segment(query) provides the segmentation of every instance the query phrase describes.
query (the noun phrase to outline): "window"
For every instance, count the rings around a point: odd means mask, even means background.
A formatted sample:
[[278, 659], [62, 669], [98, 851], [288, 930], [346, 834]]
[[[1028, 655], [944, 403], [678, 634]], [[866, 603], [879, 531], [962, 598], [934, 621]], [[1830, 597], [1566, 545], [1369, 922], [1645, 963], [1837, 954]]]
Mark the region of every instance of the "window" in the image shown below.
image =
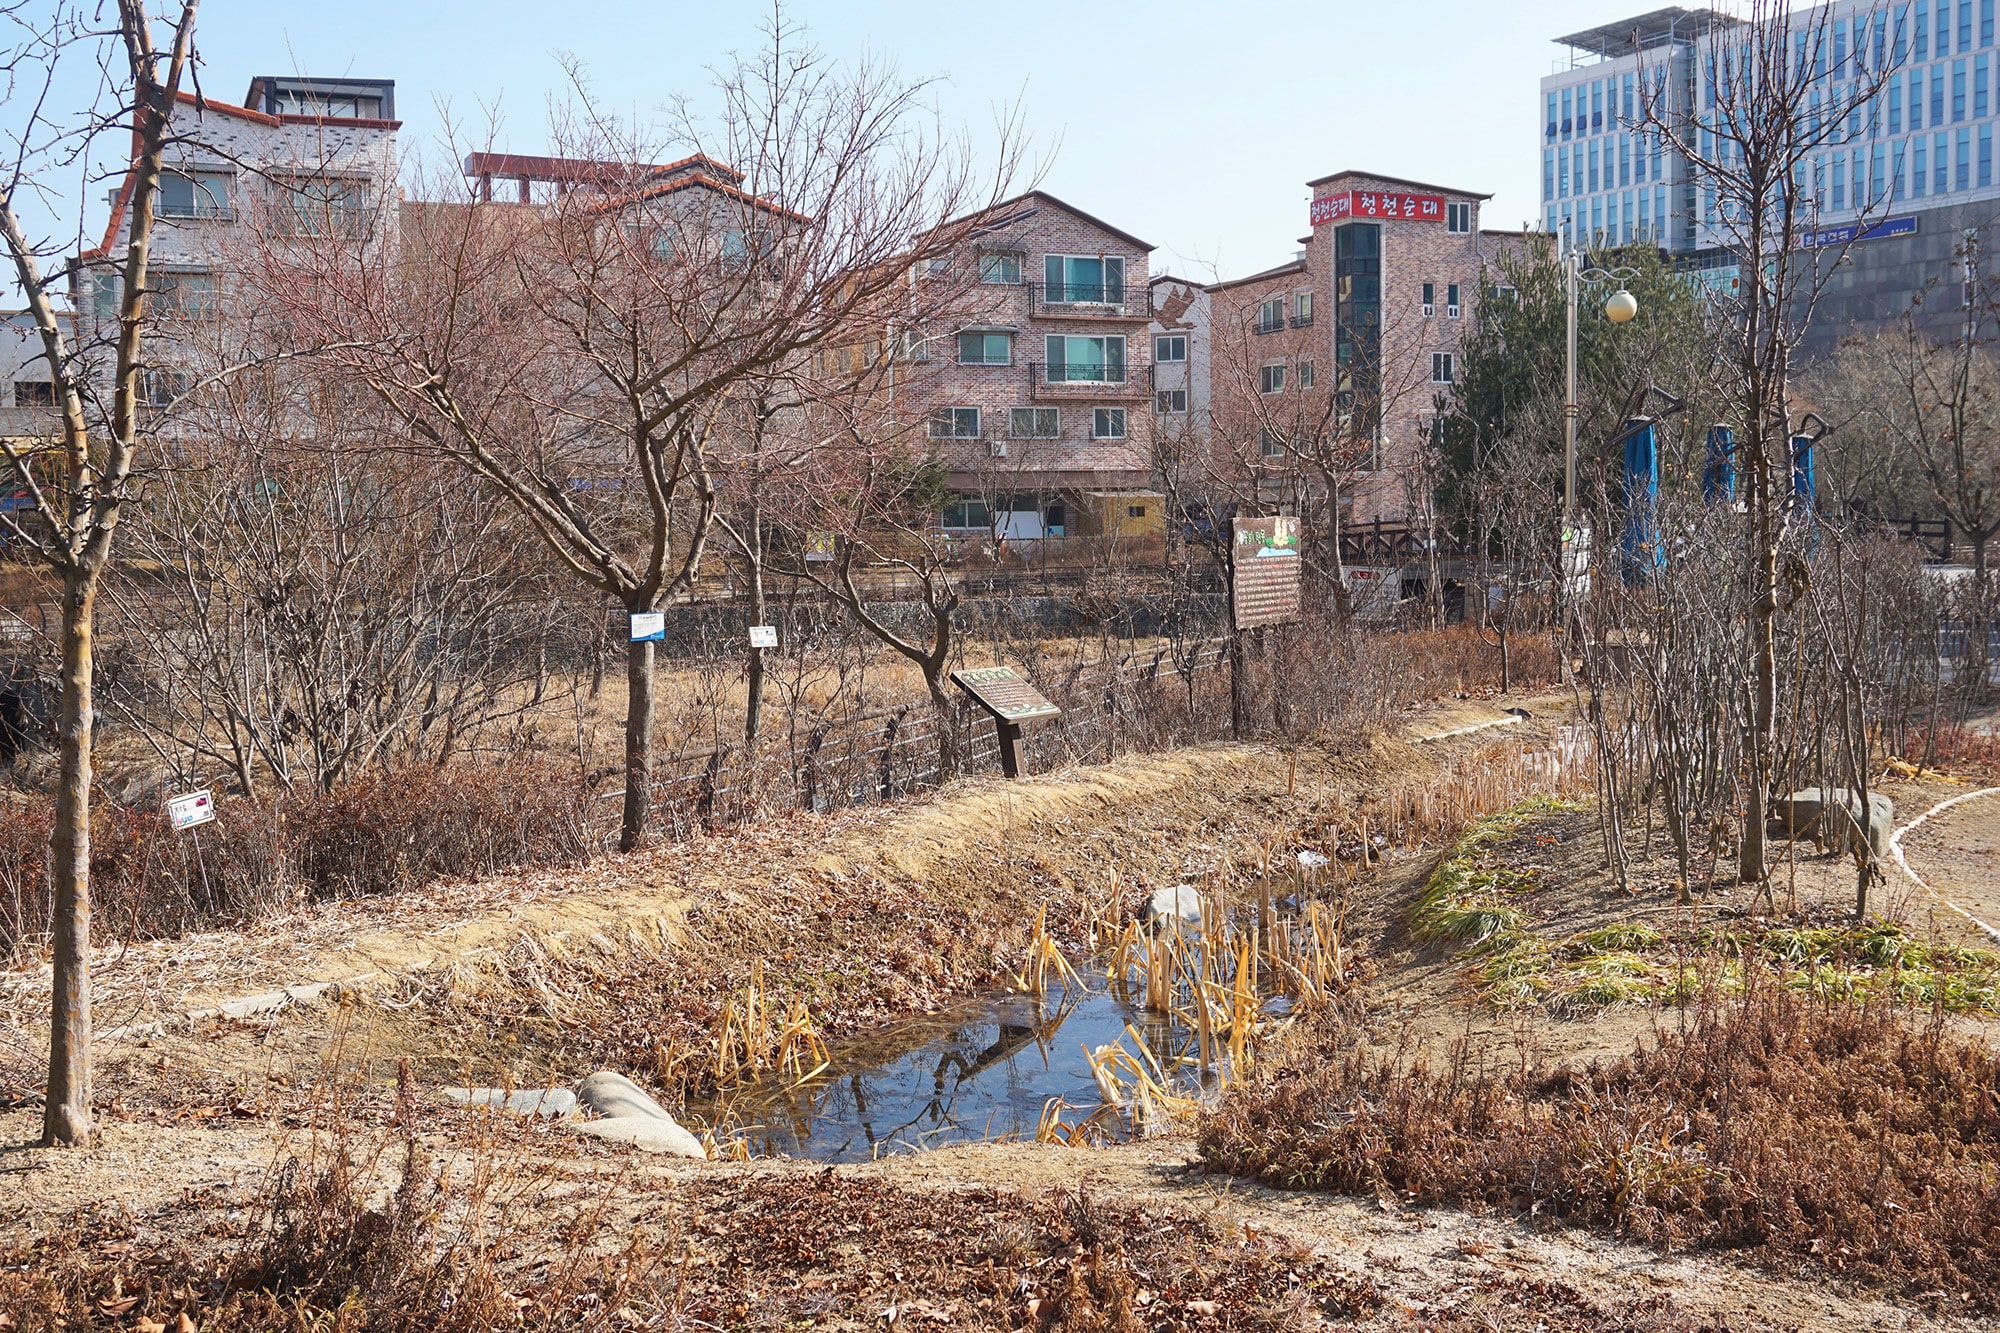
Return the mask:
[[1301, 390], [1311, 390], [1314, 385], [1314, 363], [1310, 360], [1302, 360], [1297, 367], [1296, 379], [1297, 387]]
[[1267, 429], [1259, 431], [1259, 455], [1268, 458], [1283, 456], [1285, 451], [1282, 439], [1277, 433]]
[[151, 306], [157, 314], [191, 319], [212, 317], [216, 312], [216, 277], [214, 273], [196, 272], [160, 272], [152, 275]]
[[1054, 408], [1030, 408], [1012, 408], [1010, 415], [1010, 434], [1013, 438], [1028, 439], [1054, 439], [1060, 436], [1059, 410]]
[[1460, 318], [1461, 313], [1460, 294], [1460, 287], [1456, 284], [1447, 284], [1446, 313], [1448, 318], [1455, 319]]
[[1421, 299], [1422, 313], [1425, 318], [1429, 318], [1434, 314], [1435, 296], [1435, 287], [1433, 283], [1426, 282], [1421, 286]]
[[1268, 334], [1282, 329], [1285, 325], [1285, 299], [1281, 296], [1262, 301], [1258, 308], [1256, 332], [1260, 334]]
[[1047, 379], [1049, 383], [1090, 382], [1123, 383], [1126, 377], [1124, 336], [1083, 336], [1049, 335], [1046, 341], [1047, 363]]
[[947, 276], [952, 271], [952, 258], [948, 255], [932, 256], [928, 261], [927, 270], [929, 275], [935, 277]]
[[980, 257], [980, 279], [983, 284], [996, 285], [1016, 285], [1022, 282], [1022, 256], [1017, 253], [988, 253]]
[[1160, 390], [1157, 396], [1157, 409], [1161, 414], [1177, 415], [1187, 413], [1187, 395], [1185, 389]]
[[1154, 337], [1154, 360], [1159, 363], [1177, 363], [1187, 361], [1187, 339], [1185, 335], [1160, 335]]
[[115, 274], [108, 272], [93, 272], [88, 279], [88, 299], [93, 317], [100, 319], [110, 319], [118, 316], [119, 280]]
[[[357, 236], [365, 232], [369, 216], [365, 207], [365, 182], [320, 177], [300, 179], [278, 183], [282, 192], [277, 203], [277, 227], [280, 234], [299, 236]], [[734, 233], [740, 244], [741, 232]]]
[[1502, 284], [1495, 287], [1494, 292], [1496, 298], [1507, 301], [1515, 301], [1518, 296], [1517, 290], [1514, 286]]
[[1454, 384], [1454, 358], [1452, 353], [1434, 353], [1432, 360], [1432, 382], [1439, 384]]
[[163, 172], [159, 179], [157, 212], [162, 218], [207, 218], [230, 216], [229, 193], [232, 177], [225, 173], [193, 171], [185, 173]]
[[1126, 435], [1126, 411], [1122, 408], [1100, 408], [1093, 409], [1092, 438], [1097, 440], [1114, 439], [1123, 439]]
[[167, 407], [190, 389], [193, 380], [186, 372], [167, 369], [155, 369], [144, 371], [141, 382], [141, 392], [146, 405], [154, 407]]
[[343, 118], [375, 119], [380, 117], [381, 99], [374, 96], [293, 90], [285, 90], [278, 93], [274, 101], [274, 114]]
[[931, 416], [929, 433], [932, 438], [978, 438], [980, 434], [980, 410], [975, 407], [949, 407], [935, 410]]
[[1054, 304], [1088, 303], [1121, 304], [1124, 300], [1124, 261], [1121, 257], [1046, 255], [1045, 260], [1045, 301]]
[[1140, 519], [1146, 518], [1147, 508], [1144, 504], [1136, 504], [1126, 506], [1127, 518]]
[[1294, 316], [1292, 322], [1295, 328], [1310, 326], [1313, 321], [1313, 306], [1314, 294], [1310, 291], [1300, 291], [1294, 295]]
[[1472, 206], [1469, 202], [1457, 203], [1448, 202], [1446, 206], [1447, 232], [1454, 234], [1469, 234], [1472, 229]]
[[13, 401], [16, 408], [52, 408], [55, 404], [54, 386], [51, 382], [39, 381], [17, 381], [14, 385]]
[[965, 497], [943, 508], [941, 526], [951, 529], [974, 529], [989, 528], [991, 524], [989, 512], [982, 500], [970, 497]]
[[1262, 365], [1260, 369], [1260, 393], [1267, 395], [1283, 392], [1285, 385], [1285, 367], [1283, 362]]
[[971, 331], [958, 333], [958, 363], [964, 365], [991, 365], [1004, 366], [1012, 364], [1012, 335], [1002, 332]]

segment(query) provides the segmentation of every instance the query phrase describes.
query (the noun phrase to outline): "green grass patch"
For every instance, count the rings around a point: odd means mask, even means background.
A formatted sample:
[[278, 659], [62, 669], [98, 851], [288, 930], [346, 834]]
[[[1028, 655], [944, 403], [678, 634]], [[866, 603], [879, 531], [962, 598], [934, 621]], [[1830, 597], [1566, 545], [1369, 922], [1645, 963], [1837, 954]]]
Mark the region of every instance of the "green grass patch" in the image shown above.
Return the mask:
[[1418, 940], [1458, 942], [1474, 963], [1472, 981], [1482, 998], [1497, 1008], [1540, 1007], [1559, 1013], [1593, 1012], [1620, 1005], [1686, 1004], [1709, 982], [1724, 994], [1740, 991], [1747, 957], [1780, 975], [1786, 988], [1820, 999], [1858, 1002], [1882, 1000], [1943, 1010], [2000, 1014], [2000, 951], [1925, 942], [1891, 922], [1760, 927], [1748, 924], [1671, 933], [1642, 922], [1616, 922], [1570, 936], [1551, 936], [1535, 928], [1531, 897], [1545, 882], [1546, 869], [1526, 863], [1504, 846], [1510, 836], [1541, 817], [1583, 808], [1573, 803], [1534, 801], [1474, 824], [1441, 860], [1410, 911], [1411, 932]]

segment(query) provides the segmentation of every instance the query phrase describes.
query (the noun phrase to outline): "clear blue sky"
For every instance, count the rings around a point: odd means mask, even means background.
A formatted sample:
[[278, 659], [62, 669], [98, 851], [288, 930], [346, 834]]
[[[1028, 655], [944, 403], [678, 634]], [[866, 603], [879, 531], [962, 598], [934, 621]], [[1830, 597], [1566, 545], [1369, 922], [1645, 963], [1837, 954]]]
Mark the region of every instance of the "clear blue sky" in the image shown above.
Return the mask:
[[[1079, 4], [1032, 0], [984, 8], [929, 0], [794, 0], [787, 10], [829, 54], [886, 56], [906, 75], [940, 77], [938, 101], [947, 119], [989, 139], [996, 105], [1015, 102], [1048, 162], [1044, 188], [1156, 244], [1155, 269], [1235, 277], [1287, 259], [1306, 228], [1306, 180], [1350, 166], [1494, 194], [1483, 222], [1510, 228], [1536, 216], [1535, 85], [1563, 54], [1550, 38], [1652, 8], [1652, 0], [1315, 0]], [[435, 142], [443, 103], [460, 119], [483, 124], [492, 105], [503, 115], [499, 146], [524, 153], [545, 150], [548, 99], [562, 91], [561, 54], [581, 60], [604, 106], [645, 117], [677, 90], [704, 91], [711, 62], [756, 46], [766, 7], [741, 0], [551, 3], [546, 0], [352, 0], [315, 4], [210, 0], [202, 6], [203, 87], [210, 95], [237, 101], [257, 73], [393, 77], [408, 147]], [[101, 226], [101, 188], [90, 217]]]

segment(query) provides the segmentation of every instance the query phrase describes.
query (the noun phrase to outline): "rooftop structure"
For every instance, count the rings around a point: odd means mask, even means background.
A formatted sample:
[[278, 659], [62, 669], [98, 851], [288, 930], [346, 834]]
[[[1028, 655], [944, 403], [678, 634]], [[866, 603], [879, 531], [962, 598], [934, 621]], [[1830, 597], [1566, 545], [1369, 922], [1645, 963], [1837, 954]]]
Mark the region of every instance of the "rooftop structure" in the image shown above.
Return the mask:
[[1669, 6], [1660, 9], [1556, 39], [1558, 43], [1576, 51], [1609, 59], [1690, 41], [1714, 31], [1739, 26], [1742, 21], [1714, 9], [1689, 9], [1678, 6]]

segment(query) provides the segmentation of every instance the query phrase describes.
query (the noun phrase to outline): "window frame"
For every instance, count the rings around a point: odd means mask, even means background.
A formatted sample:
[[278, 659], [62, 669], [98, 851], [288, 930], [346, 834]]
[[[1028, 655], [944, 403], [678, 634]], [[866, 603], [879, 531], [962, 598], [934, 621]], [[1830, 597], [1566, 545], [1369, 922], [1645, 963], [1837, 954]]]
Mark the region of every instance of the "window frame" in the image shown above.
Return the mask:
[[[982, 329], [962, 329], [955, 335], [955, 348], [956, 364], [963, 366], [990, 367], [1008, 367], [1014, 365], [1013, 348], [1014, 336], [1010, 331]], [[970, 337], [982, 340], [982, 360], [969, 360], [965, 358], [966, 342]], [[990, 340], [996, 338], [1002, 339], [1006, 358], [994, 361], [990, 356]]]
[[[1187, 390], [1183, 388], [1158, 389], [1156, 411], [1162, 415], [1186, 415], [1188, 411], [1187, 402]], [[1179, 406], [1172, 405], [1177, 398]]]
[[1468, 202], [1448, 202], [1446, 204], [1446, 225], [1448, 234], [1459, 235], [1469, 235], [1472, 231], [1472, 204]]
[[[981, 253], [979, 264], [979, 280], [982, 285], [996, 285], [1013, 286], [1022, 285], [1025, 266], [1025, 254], [1020, 251], [991, 251]], [[1004, 265], [1008, 260], [1013, 262], [1013, 278], [991, 276], [991, 266], [996, 262]]]
[[1421, 284], [1420, 301], [1422, 316], [1427, 319], [1435, 316], [1435, 284], [1431, 282], [1425, 282]]
[[1315, 379], [1314, 362], [1312, 358], [1306, 358], [1300, 360], [1297, 364], [1294, 377], [1296, 387], [1300, 392], [1311, 391], [1314, 387]]
[[[160, 176], [156, 210], [159, 217], [173, 221], [228, 220], [234, 217], [235, 211], [230, 199], [235, 183], [235, 172], [209, 168], [185, 168], [181, 169], [163, 169]], [[189, 189], [189, 204], [186, 212], [173, 206], [168, 187], [169, 182], [186, 182]], [[211, 206], [203, 207], [204, 197], [211, 201]]]
[[1456, 320], [1461, 317], [1460, 289], [1459, 284], [1449, 283], [1446, 290], [1446, 312], [1447, 318]]
[[[928, 438], [935, 440], [978, 440], [983, 426], [982, 411], [978, 406], [964, 405], [953, 405], [933, 408], [930, 413], [928, 428]], [[966, 413], [970, 415], [972, 429], [969, 434], [958, 429]], [[938, 430], [941, 423], [948, 424], [948, 429], [943, 431]]]
[[1260, 366], [1260, 396], [1271, 396], [1282, 394], [1286, 388], [1286, 364], [1283, 359], [1263, 362]]
[[1259, 336], [1283, 331], [1287, 324], [1287, 314], [1288, 298], [1284, 293], [1260, 301], [1257, 305], [1255, 331]]
[[[1043, 257], [1043, 303], [1053, 305], [1124, 305], [1127, 301], [1126, 281], [1128, 270], [1125, 256], [1106, 253], [1088, 254], [1069, 252], [1044, 252]], [[1080, 290], [1090, 290], [1089, 285], [1076, 283], [1068, 273], [1068, 261], [1094, 262], [1100, 264], [1100, 279], [1096, 287], [1100, 295], [1095, 299], [1078, 299], [1073, 294]], [[1064, 277], [1060, 283], [1048, 282], [1050, 261], [1063, 261]], [[1114, 286], [1109, 270], [1111, 265], [1116, 265], [1118, 275]], [[1051, 293], [1058, 286], [1062, 292], [1060, 299]], [[1110, 294], [1115, 289], [1116, 297]]]
[[[1009, 409], [1009, 438], [1020, 440], [1048, 440], [1061, 438], [1061, 426], [1060, 409], [1052, 407], [1026, 406], [1016, 406]], [[1045, 412], [1055, 424], [1050, 432], [1044, 433], [1032, 430], [1037, 423], [1036, 415]], [[1022, 433], [1018, 428], [1021, 413], [1029, 414], [1031, 429], [1030, 433]]]
[[[1187, 334], [1157, 334], [1153, 336], [1154, 348], [1154, 363], [1159, 364], [1179, 364], [1187, 362]], [[1161, 345], [1179, 343], [1179, 355], [1163, 355], [1161, 349]]]
[[[1095, 441], [1112, 440], [1125, 440], [1129, 434], [1129, 422], [1126, 409], [1122, 407], [1099, 406], [1092, 408], [1091, 439]], [[1116, 433], [1107, 433], [1100, 430], [1100, 425], [1115, 420], [1117, 427]]]
[[1292, 296], [1292, 308], [1291, 325], [1295, 328], [1310, 327], [1314, 319], [1314, 293], [1311, 288], [1296, 290]]
[[1431, 383], [1441, 385], [1455, 385], [1455, 354], [1451, 352], [1433, 352], [1432, 359]]
[[[1044, 349], [1046, 359], [1044, 369], [1048, 383], [1121, 384], [1128, 382], [1130, 370], [1128, 356], [1129, 349], [1126, 334], [1047, 334], [1045, 338]], [[1087, 362], [1073, 362], [1069, 359], [1067, 342], [1073, 340], [1102, 342], [1104, 374], [1098, 378], [1076, 377], [1069, 374], [1069, 366], [1092, 364]], [[1062, 342], [1063, 358], [1059, 362], [1053, 353], [1053, 345]], [[1058, 365], [1062, 367], [1063, 375], [1059, 379], [1052, 373]], [[1111, 354], [1114, 342], [1118, 346], [1115, 361]]]

